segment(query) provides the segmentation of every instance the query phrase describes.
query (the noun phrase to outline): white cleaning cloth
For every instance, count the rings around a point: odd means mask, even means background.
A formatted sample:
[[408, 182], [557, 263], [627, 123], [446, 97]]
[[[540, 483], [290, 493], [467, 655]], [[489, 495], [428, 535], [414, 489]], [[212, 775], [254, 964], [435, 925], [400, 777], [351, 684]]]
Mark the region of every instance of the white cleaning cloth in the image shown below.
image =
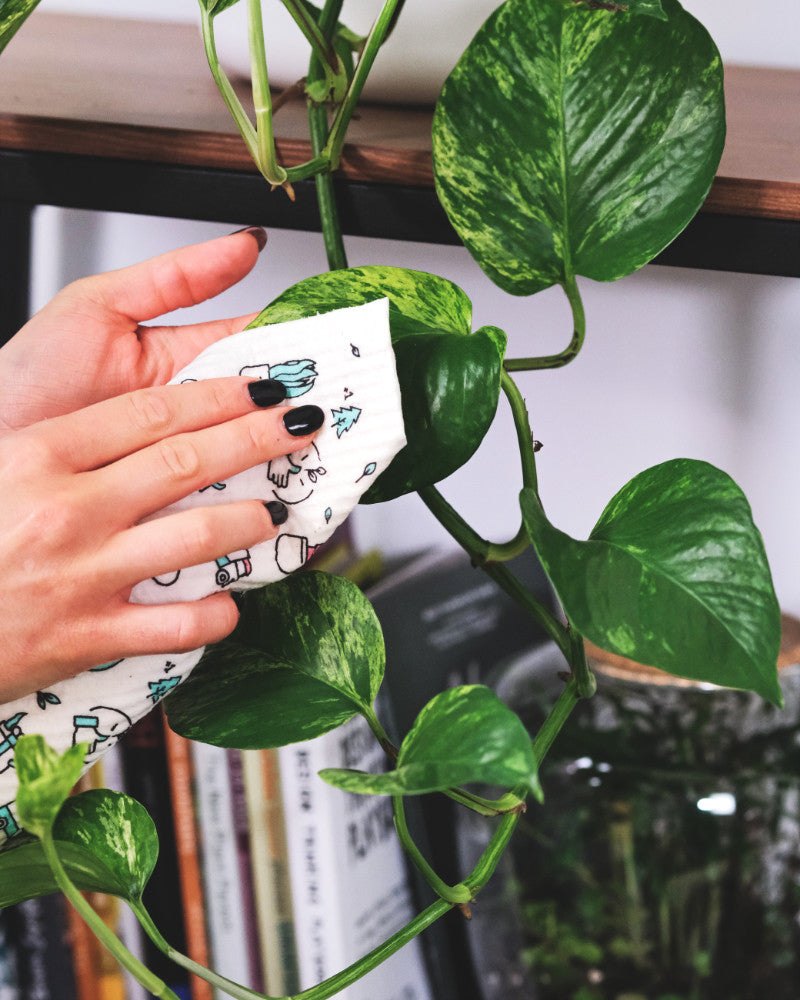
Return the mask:
[[[166, 603], [198, 599], [221, 589], [242, 590], [273, 582], [298, 569], [343, 520], [405, 442], [399, 390], [389, 333], [387, 299], [285, 323], [243, 331], [209, 347], [175, 377], [174, 383], [239, 374], [282, 381], [286, 385], [288, 405], [314, 404], [324, 409], [325, 422], [312, 445], [195, 492], [160, 513], [251, 498], [282, 501], [288, 508], [288, 518], [276, 538], [217, 560], [142, 582], [133, 589], [131, 600], [138, 603]], [[127, 729], [171, 692], [199, 661], [202, 648], [188, 653], [127, 657], [95, 668], [0, 707], [0, 843], [20, 829], [14, 806], [17, 784], [14, 759], [15, 742], [24, 733], [40, 733], [59, 753], [79, 742], [88, 741], [87, 768], [118, 742]]]

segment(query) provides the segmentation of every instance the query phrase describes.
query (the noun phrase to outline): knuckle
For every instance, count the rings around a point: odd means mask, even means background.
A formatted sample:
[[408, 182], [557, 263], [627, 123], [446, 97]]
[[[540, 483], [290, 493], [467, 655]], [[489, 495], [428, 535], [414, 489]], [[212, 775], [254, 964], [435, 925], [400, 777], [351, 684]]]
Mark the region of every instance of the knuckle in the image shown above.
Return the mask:
[[157, 433], [163, 432], [171, 426], [174, 416], [172, 407], [165, 394], [161, 389], [153, 388], [148, 388], [132, 393], [129, 398], [130, 419], [136, 428], [146, 432]]
[[159, 441], [155, 446], [157, 458], [161, 465], [168, 480], [177, 484], [181, 484], [197, 478], [201, 471], [202, 464], [197, 448], [190, 438], [182, 436]]

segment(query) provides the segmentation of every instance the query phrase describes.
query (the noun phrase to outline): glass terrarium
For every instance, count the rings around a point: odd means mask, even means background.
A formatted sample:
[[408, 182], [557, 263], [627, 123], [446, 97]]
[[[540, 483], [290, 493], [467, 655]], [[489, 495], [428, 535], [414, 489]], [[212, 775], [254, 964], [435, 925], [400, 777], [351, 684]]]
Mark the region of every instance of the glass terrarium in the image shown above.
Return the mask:
[[[470, 933], [476, 950], [487, 937], [515, 943], [505, 948], [505, 963], [479, 958], [485, 996], [574, 1000], [798, 1000], [800, 990], [800, 666], [781, 670], [786, 709], [777, 710], [753, 694], [689, 682], [594, 651], [598, 695], [578, 706], [550, 752], [542, 772], [545, 805], [531, 804], [516, 833], [512, 860], [492, 897], [475, 905]], [[495, 679], [496, 690], [535, 730], [558, 685], [552, 657], [542, 651], [506, 666]], [[465, 863], [486, 835], [486, 824], [467, 819], [461, 827], [460, 847]]]

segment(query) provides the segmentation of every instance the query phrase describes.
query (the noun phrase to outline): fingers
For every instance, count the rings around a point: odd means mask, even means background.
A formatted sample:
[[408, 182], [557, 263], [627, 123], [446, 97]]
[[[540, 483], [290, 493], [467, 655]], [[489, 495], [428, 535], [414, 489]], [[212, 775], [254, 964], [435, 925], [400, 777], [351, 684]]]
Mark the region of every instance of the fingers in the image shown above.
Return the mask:
[[[72, 413], [37, 425], [32, 432], [69, 471], [86, 471], [98, 468], [173, 435], [201, 429], [230, 420], [257, 409], [248, 388], [252, 380], [238, 376], [142, 389], [106, 400]], [[277, 405], [285, 396], [285, 389], [278, 383], [269, 381], [273, 391], [272, 402]]]
[[237, 551], [250, 548], [278, 535], [280, 511], [268, 508], [262, 501], [250, 500], [211, 507], [201, 507], [145, 522], [114, 536], [100, 555], [101, 573], [108, 578], [108, 588], [113, 591], [124, 590], [145, 579], [171, 574], [178, 570], [208, 562]]
[[[117, 522], [126, 525], [213, 484], [223, 482], [232, 476], [308, 445], [323, 421], [323, 413], [318, 407], [299, 407], [295, 409], [276, 407], [266, 411], [253, 413], [203, 430], [168, 437], [92, 473], [91, 484], [99, 500], [103, 496], [115, 498]], [[298, 429], [295, 423], [298, 416], [303, 417], [308, 410], [312, 415], [311, 421], [301, 420]], [[302, 433], [292, 432], [293, 426]]]
[[82, 280], [71, 286], [71, 291], [92, 299], [111, 311], [128, 317], [136, 323], [154, 318], [177, 309], [197, 304], [219, 294], [239, 281], [251, 270], [266, 242], [266, 232], [258, 227], [251, 227], [228, 236], [174, 250], [134, 265]]

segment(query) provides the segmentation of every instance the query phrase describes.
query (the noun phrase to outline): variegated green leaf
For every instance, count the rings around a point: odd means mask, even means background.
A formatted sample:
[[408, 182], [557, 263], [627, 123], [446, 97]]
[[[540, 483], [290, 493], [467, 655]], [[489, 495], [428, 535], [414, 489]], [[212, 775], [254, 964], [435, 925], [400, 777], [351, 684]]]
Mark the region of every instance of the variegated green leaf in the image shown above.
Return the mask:
[[612, 499], [586, 541], [575, 540], [550, 524], [534, 491], [522, 490], [521, 507], [531, 540], [572, 624], [586, 637], [604, 649], [680, 676], [730, 687], [754, 690], [776, 705], [783, 702], [776, 669], [780, 640], [780, 615], [763, 544], [742, 491], [726, 474], [705, 462], [683, 459], [660, 464], [636, 476]]
[[19, 781], [16, 804], [21, 826], [26, 830], [42, 837], [52, 826], [58, 813], [83, 770], [87, 744], [83, 743], [70, 747], [62, 754], [48, 746], [41, 734], [30, 734], [20, 737], [17, 743], [14, 763]]
[[506, 789], [523, 786], [540, 795], [536, 761], [530, 738], [519, 717], [504, 704], [490, 688], [479, 685], [468, 685], [449, 689], [436, 696], [423, 708], [401, 746], [396, 769], [380, 775], [344, 769], [324, 769], [319, 775], [329, 783], [347, 791], [368, 794], [419, 794], [471, 783], [496, 785]]
[[312, 738], [339, 726], [359, 711], [368, 713], [384, 676], [385, 658], [382, 634], [374, 610], [356, 585], [345, 579], [317, 572], [306, 572], [244, 595], [240, 600], [241, 616], [236, 629], [228, 639], [207, 651], [201, 662], [165, 703], [171, 728], [184, 736], [220, 746], [247, 748], [274, 747]]
[[390, 499], [445, 479], [472, 456], [492, 423], [499, 398], [501, 369], [506, 343], [505, 333], [491, 326], [471, 332], [471, 303], [462, 290], [447, 280], [427, 273], [393, 267], [371, 266], [338, 270], [304, 280], [277, 297], [253, 322], [253, 326], [287, 321], [385, 297], [390, 300], [389, 318], [402, 400], [407, 444], [364, 494], [361, 502], [376, 502]]
[[424, 272], [396, 267], [371, 265], [331, 271], [304, 280], [291, 287], [271, 302], [251, 323], [251, 327], [283, 322], [385, 298], [389, 299], [390, 327], [393, 344], [403, 337], [425, 331], [441, 331], [467, 335], [471, 332], [472, 309], [470, 300], [460, 288], [446, 279]]
[[[128, 796], [104, 788], [85, 792], [66, 800], [53, 826], [53, 837], [59, 857], [73, 883], [81, 890], [103, 892], [117, 896], [131, 903], [138, 902], [152, 873], [158, 855], [158, 839], [153, 822], [144, 808]], [[0, 854], [0, 908], [57, 891], [57, 885], [40, 843], [24, 836], [12, 840]]]
[[725, 131], [721, 59], [705, 29], [673, 0], [663, 0], [664, 21], [623, 10], [596, 9], [572, 0], [507, 0], [482, 26], [444, 86], [434, 117], [433, 144], [436, 189], [454, 227], [476, 260], [497, 285], [516, 294], [530, 294], [575, 274], [611, 281], [639, 268], [671, 242], [698, 210], [710, 187], [722, 151]]

